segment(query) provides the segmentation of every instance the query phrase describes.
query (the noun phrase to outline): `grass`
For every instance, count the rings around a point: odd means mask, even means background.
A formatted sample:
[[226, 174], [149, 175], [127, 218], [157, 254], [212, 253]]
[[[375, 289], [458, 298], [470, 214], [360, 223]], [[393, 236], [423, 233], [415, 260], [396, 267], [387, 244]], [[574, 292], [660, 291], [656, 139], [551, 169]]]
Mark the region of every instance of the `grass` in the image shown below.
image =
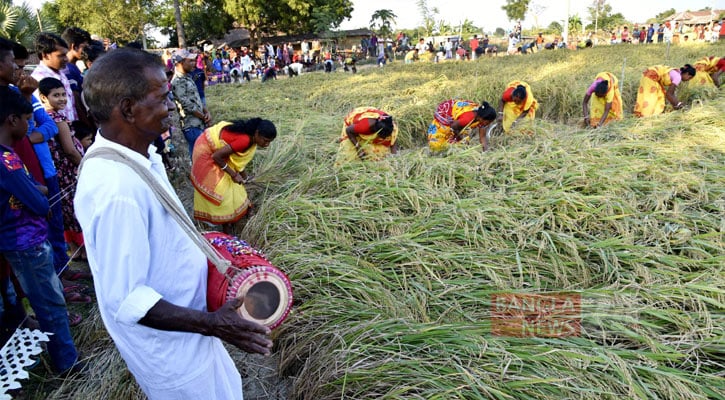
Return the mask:
[[[670, 48], [668, 61], [665, 46], [607, 46], [575, 52], [548, 51], [530, 56], [497, 58], [465, 63], [401, 65], [362, 69], [355, 75], [318, 73], [260, 84], [215, 86], [206, 94], [215, 120], [262, 116], [276, 122], [280, 135], [270, 148], [259, 152], [251, 167], [258, 178], [253, 190], [255, 212], [238, 234], [263, 249], [293, 280], [296, 299], [292, 316], [275, 332], [275, 353], [291, 399], [507, 399], [616, 398], [714, 399], [725, 397], [725, 239], [725, 151], [724, 94], [679, 92], [691, 105], [688, 110], [640, 120], [630, 116], [641, 71], [653, 64], [679, 66], [705, 55], [722, 54], [725, 44]], [[497, 137], [488, 153], [474, 147], [452, 151], [447, 157], [429, 157], [424, 149], [426, 128], [439, 101], [456, 96], [495, 104], [503, 86], [513, 78], [527, 80], [541, 105], [535, 135]], [[491, 334], [491, 296], [506, 293], [530, 294], [562, 292], [581, 294], [581, 335], [566, 337], [504, 337]], [[333, 166], [342, 117], [354, 106], [375, 105], [393, 114], [400, 126], [401, 154], [378, 163], [354, 163], [335, 170]], [[76, 333], [81, 348], [92, 348], [93, 375], [82, 382], [69, 382], [46, 398], [133, 399], [140, 397], [131, 377], [115, 354], [98, 318], [92, 316]], [[579, 125], [582, 94], [598, 72], [607, 70], [620, 77], [624, 63], [623, 97], [627, 119], [599, 130], [582, 130]], [[184, 198], [192, 190], [180, 173], [173, 180]], [[245, 359], [234, 353], [243, 374], [260, 359]]]

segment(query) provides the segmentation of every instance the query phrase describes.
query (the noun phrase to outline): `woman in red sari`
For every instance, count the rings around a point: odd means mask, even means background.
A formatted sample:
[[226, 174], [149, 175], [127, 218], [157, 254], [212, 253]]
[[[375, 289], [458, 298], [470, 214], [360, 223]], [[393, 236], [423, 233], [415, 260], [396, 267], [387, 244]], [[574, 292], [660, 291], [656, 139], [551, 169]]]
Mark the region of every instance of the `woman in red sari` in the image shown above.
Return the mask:
[[341, 135], [339, 139], [340, 145], [335, 165], [338, 166], [356, 160], [371, 160], [376, 161], [380, 160], [389, 154], [394, 154], [398, 151], [396, 143], [398, 131], [397, 125], [389, 114], [381, 110], [371, 107], [358, 107], [351, 111], [344, 119]]

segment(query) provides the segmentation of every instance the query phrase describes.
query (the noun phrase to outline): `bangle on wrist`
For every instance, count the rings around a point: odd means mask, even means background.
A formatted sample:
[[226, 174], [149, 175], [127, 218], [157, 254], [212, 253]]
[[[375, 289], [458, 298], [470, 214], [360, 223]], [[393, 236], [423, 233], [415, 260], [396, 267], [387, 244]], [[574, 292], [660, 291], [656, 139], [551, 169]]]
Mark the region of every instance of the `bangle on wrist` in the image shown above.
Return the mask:
[[225, 163], [224, 166], [221, 167], [221, 170], [224, 171], [228, 168], [228, 163]]

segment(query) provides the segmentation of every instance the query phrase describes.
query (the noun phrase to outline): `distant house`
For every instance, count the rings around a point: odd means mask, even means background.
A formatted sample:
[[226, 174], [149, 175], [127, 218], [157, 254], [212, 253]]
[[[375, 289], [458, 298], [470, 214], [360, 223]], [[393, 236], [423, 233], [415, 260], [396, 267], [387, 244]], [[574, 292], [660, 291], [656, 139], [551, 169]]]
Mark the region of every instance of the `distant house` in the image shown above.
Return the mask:
[[685, 28], [693, 28], [698, 25], [702, 26], [706, 26], [711, 29], [715, 22], [719, 21], [719, 16], [725, 12], [725, 10], [705, 10], [703, 11], [686, 11], [675, 14], [667, 18], [668, 21], [674, 22], [678, 22]]

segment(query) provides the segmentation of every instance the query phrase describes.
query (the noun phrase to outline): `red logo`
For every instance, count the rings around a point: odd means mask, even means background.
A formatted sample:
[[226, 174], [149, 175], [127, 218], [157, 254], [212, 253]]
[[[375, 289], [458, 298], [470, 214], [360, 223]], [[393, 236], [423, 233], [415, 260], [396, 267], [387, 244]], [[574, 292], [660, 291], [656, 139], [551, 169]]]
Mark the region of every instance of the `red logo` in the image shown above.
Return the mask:
[[521, 337], [560, 337], [579, 336], [581, 331], [581, 295], [577, 293], [557, 293], [541, 294], [504, 293], [491, 295], [491, 334], [498, 336]]

